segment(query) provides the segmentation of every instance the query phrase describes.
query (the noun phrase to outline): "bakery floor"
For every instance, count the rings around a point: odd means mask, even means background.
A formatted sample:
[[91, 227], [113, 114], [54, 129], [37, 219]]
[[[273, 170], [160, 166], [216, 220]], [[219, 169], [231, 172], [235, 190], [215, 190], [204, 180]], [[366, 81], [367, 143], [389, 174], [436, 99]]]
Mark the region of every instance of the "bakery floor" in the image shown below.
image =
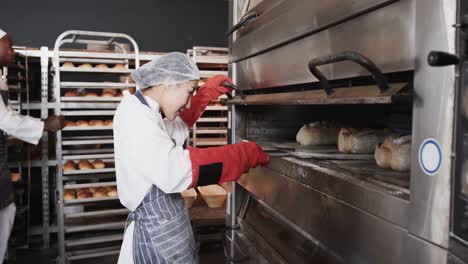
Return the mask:
[[[10, 264], [28, 264], [32, 263], [39, 264], [43, 264], [56, 263], [55, 259], [56, 255], [56, 249], [18, 249], [16, 252], [16, 261], [13, 263], [4, 262]], [[199, 264], [210, 264], [225, 263], [225, 260], [223, 251], [223, 247], [221, 242], [207, 242], [200, 245], [199, 256]], [[92, 263], [101, 264], [113, 264], [117, 263], [117, 257], [111, 258], [107, 257], [103, 258], [91, 260], [86, 260], [82, 262], [71, 262], [78, 264], [94, 264]]]

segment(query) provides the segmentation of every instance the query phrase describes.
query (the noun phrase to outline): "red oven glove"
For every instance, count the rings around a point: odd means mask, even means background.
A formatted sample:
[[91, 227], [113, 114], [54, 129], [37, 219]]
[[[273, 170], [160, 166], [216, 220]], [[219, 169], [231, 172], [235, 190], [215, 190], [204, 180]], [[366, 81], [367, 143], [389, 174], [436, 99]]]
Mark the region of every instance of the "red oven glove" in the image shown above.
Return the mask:
[[181, 118], [186, 124], [190, 129], [202, 114], [206, 108], [210, 101], [217, 99], [221, 95], [231, 92], [233, 88], [229, 88], [222, 86], [222, 82], [228, 82], [232, 83], [232, 81], [229, 77], [222, 75], [217, 75], [207, 81], [197, 92], [191, 99], [191, 105], [189, 109], [187, 109], [180, 113]]
[[243, 142], [235, 144], [217, 147], [205, 148], [197, 148], [189, 147], [189, 153], [192, 164], [192, 182], [191, 187], [207, 185], [237, 180], [241, 175], [245, 173], [251, 168], [257, 167], [259, 165], [264, 166], [268, 164], [269, 160], [269, 156], [264, 152], [260, 146], [253, 142]]

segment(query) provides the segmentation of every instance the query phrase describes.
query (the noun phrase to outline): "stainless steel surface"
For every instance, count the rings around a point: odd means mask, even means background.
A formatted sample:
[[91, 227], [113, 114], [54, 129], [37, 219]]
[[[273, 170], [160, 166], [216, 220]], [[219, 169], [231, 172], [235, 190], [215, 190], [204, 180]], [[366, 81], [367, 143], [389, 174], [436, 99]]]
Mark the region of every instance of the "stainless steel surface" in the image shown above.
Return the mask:
[[[416, 26], [415, 37], [416, 55], [414, 87], [415, 97], [413, 108], [413, 120], [412, 157], [413, 161], [411, 167], [411, 198], [409, 232], [421, 238], [429, 241], [447, 249], [449, 239], [451, 192], [452, 158], [454, 116], [455, 67], [451, 66], [445, 67], [430, 67], [426, 61], [428, 53], [432, 50], [437, 50], [455, 54], [455, 28], [451, 27], [456, 23], [456, 11], [457, 5], [456, 1], [416, 0]], [[428, 138], [434, 138], [441, 144], [442, 160], [440, 170], [436, 175], [430, 176], [423, 172], [418, 161], [419, 149], [423, 141]]]
[[[357, 52], [367, 57], [375, 63], [384, 73], [410, 70], [414, 68], [414, 25], [415, 1], [409, 0], [402, 0], [393, 4], [314, 34], [286, 45], [256, 56], [236, 63], [232, 66], [236, 69], [235, 84], [244, 90], [272, 87], [313, 82], [317, 81], [308, 70], [307, 65], [310, 59], [326, 55], [331, 55], [344, 51], [352, 51]], [[328, 79], [335, 79], [368, 75], [368, 73], [360, 67], [349, 63], [345, 62], [324, 66], [320, 68]], [[260, 34], [256, 37], [264, 39], [268, 37]], [[296, 25], [299, 29], [302, 25]]]
[[400, 191], [398, 187], [393, 187], [390, 185], [385, 188], [361, 177], [356, 177], [352, 173], [337, 169], [328, 168], [317, 161], [312, 160], [308, 161], [287, 157], [272, 157], [270, 165], [266, 168], [258, 168], [250, 172], [248, 176], [242, 177], [239, 182], [242, 185], [249, 191], [272, 206], [276, 206], [281, 198], [272, 188], [276, 188], [274, 181], [279, 181], [285, 177], [298, 182], [326, 195], [341, 200], [354, 207], [358, 208], [394, 224], [405, 228], [408, 224], [408, 220], [407, 215], [409, 206], [408, 193]]
[[403, 263], [409, 264], [418, 263], [436, 264], [441, 263], [447, 263], [447, 257], [448, 253], [446, 250], [419, 238], [409, 234], [405, 242], [406, 257]]
[[233, 61], [238, 61], [269, 48], [273, 47], [292, 39], [323, 30], [329, 27], [363, 13], [369, 12], [375, 8], [384, 4], [395, 2], [390, 0], [366, 0], [360, 1], [344, 0], [331, 0], [324, 2], [319, 2], [304, 0], [290, 0], [286, 1], [266, 1], [254, 8], [260, 16], [247, 24], [243, 28], [238, 31], [237, 39], [233, 44], [231, 52]]
[[[241, 179], [240, 184], [253, 194], [256, 199], [265, 203], [309, 235], [331, 249], [347, 263], [399, 263], [403, 260], [404, 250], [402, 243], [407, 235], [405, 229], [367, 211], [350, 204], [346, 197], [335, 197], [313, 186], [303, 184], [282, 174], [272, 172], [264, 173], [264, 169], [256, 169]], [[391, 212], [403, 208], [382, 204], [369, 198], [368, 202], [380, 210], [387, 210]], [[313, 176], [302, 173], [301, 178], [313, 178]], [[310, 208], [306, 213], [304, 208]]]

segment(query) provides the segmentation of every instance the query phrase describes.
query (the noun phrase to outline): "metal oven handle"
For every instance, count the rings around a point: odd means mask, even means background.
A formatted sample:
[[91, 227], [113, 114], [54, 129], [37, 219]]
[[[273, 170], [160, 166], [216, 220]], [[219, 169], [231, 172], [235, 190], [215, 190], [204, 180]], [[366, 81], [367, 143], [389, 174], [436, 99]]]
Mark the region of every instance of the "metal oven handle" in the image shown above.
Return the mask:
[[226, 36], [229, 36], [241, 28], [251, 20], [257, 18], [258, 16], [257, 12], [255, 11], [250, 13], [249, 13], [242, 17], [239, 22], [227, 31]]
[[327, 79], [320, 70], [318, 70], [317, 66], [343, 61], [350, 61], [360, 65], [371, 73], [374, 79], [376, 80], [381, 93], [383, 93], [389, 89], [387, 81], [384, 75], [381, 71], [371, 60], [356, 52], [349, 51], [346, 51], [333, 55], [324, 56], [316, 58], [310, 60], [308, 64], [309, 71], [318, 79], [322, 87], [325, 91], [327, 95], [331, 95], [333, 91]]

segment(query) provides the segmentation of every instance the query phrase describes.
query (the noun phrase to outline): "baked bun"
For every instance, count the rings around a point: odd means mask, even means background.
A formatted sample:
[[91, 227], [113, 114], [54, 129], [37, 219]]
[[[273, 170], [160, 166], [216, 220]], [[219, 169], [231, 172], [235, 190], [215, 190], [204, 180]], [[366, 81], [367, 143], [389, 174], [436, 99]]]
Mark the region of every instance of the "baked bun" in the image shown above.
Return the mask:
[[71, 127], [76, 126], [76, 122], [72, 121], [65, 121], [65, 127]]
[[86, 97], [99, 97], [99, 95], [97, 93], [93, 92], [88, 92], [83, 96]]
[[96, 169], [101, 169], [105, 168], [105, 163], [101, 160], [97, 159], [93, 161], [92, 164], [95, 170]]
[[78, 68], [85, 69], [90, 69], [94, 67], [92, 65], [88, 63], [85, 63], [80, 65], [79, 64]]
[[93, 196], [94, 198], [103, 197], [107, 197], [107, 190], [104, 188], [96, 188], [95, 193], [94, 191]]
[[64, 62], [62, 66], [62, 67], [67, 68], [73, 68], [76, 66], [71, 62]]
[[113, 124], [113, 120], [105, 120], [104, 123], [105, 126], [112, 126]]
[[80, 95], [75, 91], [67, 91], [66, 93], [65, 91], [64, 97], [77, 97]]
[[118, 195], [117, 188], [114, 186], [110, 187], [108, 187], [107, 192], [108, 190], [107, 195], [110, 197], [117, 197]]
[[71, 190], [65, 190], [64, 193], [64, 199], [65, 201], [69, 200], [73, 200], [76, 199], [76, 195], [75, 191]]
[[76, 122], [76, 126], [89, 126], [89, 125], [88, 121], [83, 120], [79, 120], [77, 121]]
[[104, 121], [102, 120], [91, 120], [90, 122], [89, 120], [89, 125], [92, 126], [104, 126]]
[[21, 175], [20, 177], [20, 173], [10, 173], [10, 178], [12, 182], [16, 182], [20, 181]]
[[76, 170], [76, 166], [74, 162], [72, 160], [68, 160], [63, 166], [63, 170], [64, 172], [71, 171], [72, 171]]
[[114, 93], [104, 91], [101, 96], [101, 97], [105, 97], [110, 98], [108, 97], [112, 98], [116, 96], [115, 95]]
[[108, 69], [109, 67], [105, 64], [99, 64], [97, 65], [93, 68], [100, 69]]
[[118, 64], [114, 65], [113, 69], [126, 69], [125, 65], [123, 64]]
[[88, 198], [92, 198], [93, 196], [93, 194], [87, 189], [81, 189], [80, 191], [79, 189], [77, 196], [79, 199]]
[[87, 160], [80, 160], [78, 166], [80, 170], [89, 170], [93, 169], [92, 164]]

